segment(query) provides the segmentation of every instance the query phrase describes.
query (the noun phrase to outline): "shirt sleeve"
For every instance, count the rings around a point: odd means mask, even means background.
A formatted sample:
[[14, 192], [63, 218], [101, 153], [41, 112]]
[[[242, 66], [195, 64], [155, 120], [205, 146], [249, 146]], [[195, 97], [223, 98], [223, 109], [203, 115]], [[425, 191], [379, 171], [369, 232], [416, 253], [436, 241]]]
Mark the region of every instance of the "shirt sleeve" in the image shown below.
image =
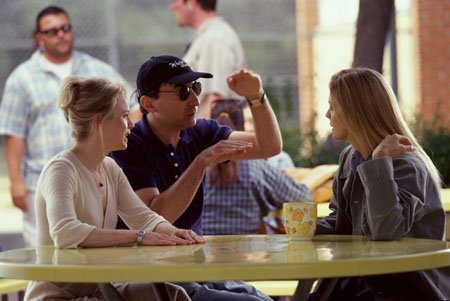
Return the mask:
[[384, 157], [377, 159], [368, 161], [359, 165], [357, 169], [360, 176], [365, 193], [366, 209], [365, 219], [363, 221], [363, 230], [369, 239], [378, 240], [390, 240], [400, 238], [406, 236], [409, 232], [414, 222], [415, 216], [419, 216], [425, 204], [426, 195], [427, 172], [424, 165], [416, 160], [408, 160], [405, 158], [395, 157], [396, 165], [393, 164], [393, 158], [389, 157]]
[[213, 145], [219, 142], [219, 141], [229, 139], [230, 134], [232, 133], [232, 129], [230, 127], [218, 124], [217, 121], [209, 119], [198, 119], [197, 124], [198, 128], [204, 129], [202, 135], [205, 142], [205, 146], [208, 147]]
[[123, 84], [126, 86], [127, 98], [129, 106], [131, 112], [137, 111], [139, 109], [139, 105], [136, 98], [134, 94], [135, 88], [118, 72], [112, 67], [108, 65], [109, 72], [107, 72], [108, 75], [110, 80], [114, 82], [118, 82]]
[[267, 161], [263, 160], [258, 160], [262, 166], [260, 166], [263, 174], [263, 177], [259, 179], [260, 183], [258, 186], [261, 191], [260, 198], [263, 199], [268, 210], [272, 211], [281, 208], [284, 202], [291, 202], [300, 201], [311, 202], [314, 198], [306, 185], [296, 183], [295, 181], [288, 176], [280, 169], [271, 167]]
[[130, 113], [139, 109], [139, 105], [135, 97], [133, 97], [133, 93], [136, 88], [128, 82], [114, 67], [110, 65], [105, 62], [91, 56], [85, 54], [81, 55], [76, 51], [80, 58], [79, 65], [80, 63], [81, 67], [76, 73], [80, 76], [92, 76], [103, 77], [114, 83], [122, 83], [126, 86], [127, 90], [127, 97], [128, 103], [130, 107]]
[[12, 73], [6, 82], [2, 99], [0, 103], [0, 134], [20, 137], [24, 137], [26, 136], [28, 120], [28, 110], [30, 107], [26, 100], [30, 99], [27, 95], [27, 90], [21, 86], [20, 82], [18, 79], [18, 70]]
[[40, 184], [41, 192], [45, 200], [50, 235], [54, 243], [57, 248], [76, 248], [95, 228], [95, 226], [83, 223], [77, 218], [75, 207], [75, 202], [80, 200], [75, 200], [76, 190], [79, 183], [76, 176], [75, 167], [69, 163], [61, 160], [56, 160], [49, 165], [42, 174]]

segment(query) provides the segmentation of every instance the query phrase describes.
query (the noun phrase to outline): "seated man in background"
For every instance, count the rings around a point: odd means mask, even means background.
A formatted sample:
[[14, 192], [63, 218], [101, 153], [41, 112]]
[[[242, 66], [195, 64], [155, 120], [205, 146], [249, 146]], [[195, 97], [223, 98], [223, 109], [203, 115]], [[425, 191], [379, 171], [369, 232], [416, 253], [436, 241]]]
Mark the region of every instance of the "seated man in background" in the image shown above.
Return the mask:
[[[281, 170], [270, 165], [266, 160], [232, 160], [228, 162], [211, 165], [208, 170], [205, 182], [203, 224], [204, 235], [239, 234], [256, 234], [261, 232], [261, 217], [266, 215], [268, 211], [273, 211], [281, 208], [284, 202], [297, 201], [312, 201], [312, 195], [305, 185], [298, 184]], [[242, 131], [244, 127], [243, 110], [239, 100], [231, 99], [221, 99], [213, 102], [213, 107], [211, 111], [211, 119], [216, 120], [219, 124], [228, 126], [235, 131]]]

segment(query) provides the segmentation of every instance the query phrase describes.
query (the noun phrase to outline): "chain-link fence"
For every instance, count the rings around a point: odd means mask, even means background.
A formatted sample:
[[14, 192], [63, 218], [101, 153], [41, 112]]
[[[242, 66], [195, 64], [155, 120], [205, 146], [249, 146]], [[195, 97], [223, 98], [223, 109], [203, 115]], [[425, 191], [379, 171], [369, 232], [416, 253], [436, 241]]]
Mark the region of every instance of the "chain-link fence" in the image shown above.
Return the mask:
[[[169, 7], [171, 0], [56, 0], [52, 1], [42, 0], [0, 0], [0, 22], [2, 30], [0, 34], [0, 96], [3, 92], [5, 81], [14, 68], [30, 57], [34, 46], [33, 34], [37, 13], [48, 5], [57, 5], [66, 9], [71, 19], [75, 36], [75, 48], [88, 53], [112, 65], [134, 86], [136, 75], [140, 65], [152, 55], [169, 54], [181, 56], [193, 33], [191, 29], [179, 28]], [[248, 67], [260, 73], [266, 85], [270, 85], [272, 93], [278, 94], [281, 102], [289, 95], [290, 107], [298, 108], [297, 94], [297, 64], [295, 18], [295, 0], [284, 0], [280, 1], [270, 0], [218, 0], [218, 11], [235, 29], [241, 38], [244, 46]], [[298, 118], [297, 109], [293, 109], [294, 118]], [[0, 166], [1, 173], [5, 172], [5, 166]], [[0, 149], [3, 154], [1, 145], [3, 141], [0, 137]]]
[[[33, 45], [32, 33], [35, 27], [35, 19], [38, 12], [47, 5], [54, 4], [65, 8], [69, 14], [74, 27], [75, 37], [75, 47], [111, 64], [128, 80], [133, 84], [140, 64], [153, 55], [168, 54], [180, 56], [193, 33], [190, 29], [179, 28], [169, 8], [170, 0], [72, 0], [42, 1], [20, 0], [0, 0], [0, 23], [3, 29], [0, 33], [0, 90], [2, 93], [6, 78], [17, 65], [30, 57]], [[248, 67], [261, 74], [264, 80], [270, 80], [276, 85], [288, 79], [296, 83], [297, 68], [295, 22], [295, 0], [276, 1], [272, 0], [226, 0], [218, 2], [218, 10], [230, 23], [240, 35], [245, 49]]]

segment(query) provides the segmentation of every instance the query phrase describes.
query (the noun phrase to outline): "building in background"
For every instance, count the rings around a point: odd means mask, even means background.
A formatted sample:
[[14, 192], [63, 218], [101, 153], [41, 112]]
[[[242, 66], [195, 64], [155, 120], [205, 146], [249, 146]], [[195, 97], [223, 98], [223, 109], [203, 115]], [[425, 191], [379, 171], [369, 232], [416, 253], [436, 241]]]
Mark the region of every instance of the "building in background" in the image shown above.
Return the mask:
[[[412, 122], [418, 117], [423, 120], [429, 120], [439, 115], [440, 124], [450, 128], [450, 114], [445, 113], [450, 110], [450, 102], [445, 95], [449, 95], [450, 67], [450, 36], [447, 31], [450, 26], [450, 0], [396, 0], [396, 62], [391, 62], [391, 43], [386, 44], [383, 66], [383, 73], [390, 81], [393, 71], [398, 73], [398, 97], [401, 108], [407, 119]], [[329, 132], [329, 123], [325, 116], [328, 105], [328, 83], [331, 76], [340, 69], [348, 68], [352, 65], [359, 0], [296, 0], [298, 43], [299, 105], [300, 129], [309, 130], [312, 125], [324, 138]], [[397, 70], [391, 70], [394, 64]]]
[[412, 0], [412, 10], [415, 58], [414, 62], [416, 78], [417, 79], [415, 83], [417, 99], [417, 109], [422, 120], [429, 120], [439, 115], [441, 119], [440, 124], [450, 128], [450, 102], [449, 98], [450, 92], [450, 13], [450, 1], [446, 0]]

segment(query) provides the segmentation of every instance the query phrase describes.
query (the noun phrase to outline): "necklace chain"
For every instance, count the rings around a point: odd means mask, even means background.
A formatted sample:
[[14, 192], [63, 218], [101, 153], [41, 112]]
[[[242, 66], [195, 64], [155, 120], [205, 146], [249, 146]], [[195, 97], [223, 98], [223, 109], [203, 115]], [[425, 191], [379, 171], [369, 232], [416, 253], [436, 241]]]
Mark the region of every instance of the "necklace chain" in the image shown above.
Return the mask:
[[104, 184], [102, 181], [101, 177], [102, 175], [101, 170], [101, 166], [98, 167], [98, 171], [99, 172], [90, 170], [86, 164], [85, 164], [83, 159], [82, 152], [78, 150], [75, 148], [71, 149], [71, 150], [75, 155], [88, 170], [90, 171], [94, 178], [95, 182], [99, 183], [96, 185], [101, 188], [105, 185]]
[[98, 181], [98, 186], [101, 187], [105, 186], [104, 185], [101, 178], [101, 170], [99, 169], [98, 173], [96, 172], [93, 173], [95, 177], [96, 181], [97, 183]]

